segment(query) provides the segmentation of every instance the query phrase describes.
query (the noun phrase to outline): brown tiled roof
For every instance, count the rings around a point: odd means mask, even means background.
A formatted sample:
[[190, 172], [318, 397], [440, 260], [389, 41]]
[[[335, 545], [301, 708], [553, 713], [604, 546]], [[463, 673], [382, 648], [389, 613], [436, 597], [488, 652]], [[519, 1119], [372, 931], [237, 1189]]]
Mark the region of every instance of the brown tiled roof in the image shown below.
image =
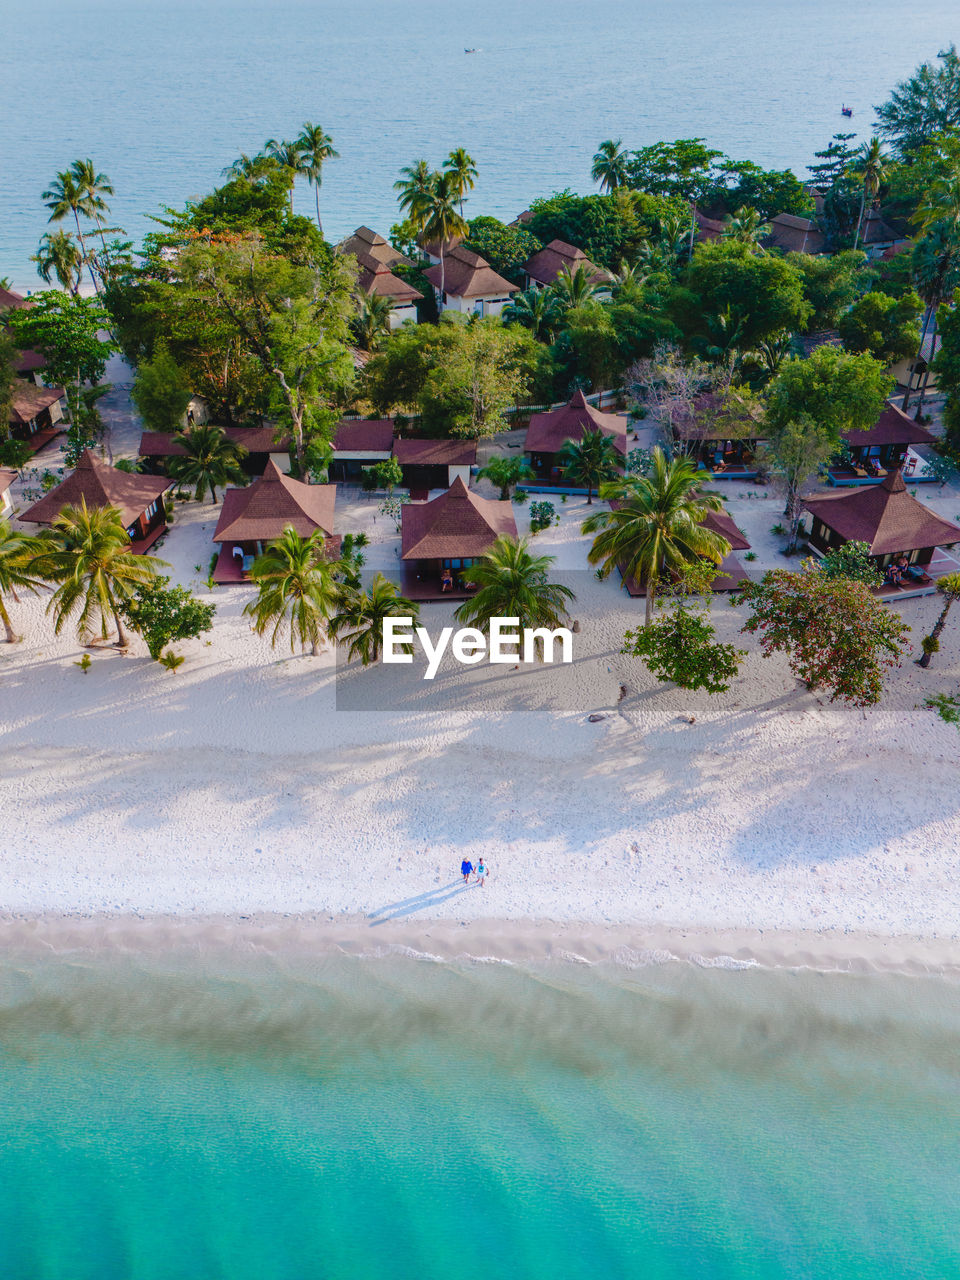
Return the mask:
[[903, 240], [903, 236], [885, 223], [878, 209], [872, 209], [865, 212], [861, 232], [861, 241], [864, 245], [883, 244], [893, 244]]
[[280, 537], [286, 527], [291, 526], [304, 538], [320, 528], [327, 536], [333, 533], [336, 484], [309, 485], [282, 474], [271, 459], [267, 464], [263, 476], [245, 488], [229, 489], [225, 492], [220, 517], [213, 538], [216, 542], [237, 541], [267, 541]]
[[768, 245], [782, 249], [787, 252], [802, 252], [810, 254], [820, 254], [825, 246], [824, 236], [812, 220], [789, 214], [779, 214], [770, 220], [771, 231], [767, 239]]
[[392, 418], [366, 420], [343, 420], [338, 425], [333, 442], [333, 449], [339, 453], [379, 453], [390, 454], [393, 444], [394, 422]]
[[694, 211], [694, 216], [697, 226], [696, 239], [700, 241], [708, 241], [717, 240], [721, 238], [724, 227], [723, 221], [707, 217], [698, 209]]
[[41, 353], [31, 350], [24, 350], [16, 354], [13, 363], [14, 370], [18, 374], [29, 373], [46, 367], [47, 360]]
[[817, 518], [847, 541], [862, 541], [868, 544], [871, 555], [886, 555], [952, 544], [960, 541], [960, 527], [936, 515], [908, 493], [901, 472], [895, 469], [889, 472], [880, 485], [863, 487], [847, 493], [804, 499], [804, 506]]
[[401, 438], [394, 442], [393, 453], [401, 465], [475, 465], [477, 452], [476, 441], [446, 438], [440, 439], [421, 439]]
[[618, 452], [625, 455], [627, 451], [627, 423], [625, 417], [601, 412], [588, 404], [582, 391], [578, 390], [567, 405], [555, 410], [533, 415], [526, 434], [524, 448], [527, 453], [538, 452], [555, 453], [560, 451], [567, 440], [581, 441], [585, 431], [600, 431], [611, 437]]
[[35, 306], [35, 302], [14, 291], [0, 287], [0, 311], [4, 310], [24, 308], [31, 308]]
[[360, 226], [348, 237], [337, 246], [339, 252], [343, 254], [355, 254], [359, 258], [360, 254], [364, 254], [389, 267], [401, 264], [410, 265], [410, 259], [398, 251], [380, 235], [366, 226]]
[[525, 209], [512, 222], [507, 225], [512, 228], [521, 227], [533, 219], [533, 212], [529, 209]]
[[0, 495], [6, 492], [11, 486], [17, 476], [17, 471], [6, 468], [0, 468]]
[[424, 504], [407, 504], [402, 507], [402, 558], [406, 560], [444, 558], [478, 557], [489, 551], [497, 536], [504, 534], [516, 538], [517, 530], [511, 502], [485, 499], [472, 492], [458, 478], [450, 488], [436, 498]]
[[730, 543], [731, 550], [749, 550], [751, 545], [729, 514], [724, 510], [718, 512], [708, 511], [701, 523], [703, 527], [709, 529], [723, 537]]
[[[485, 259], [460, 245], [444, 255], [444, 290], [447, 294], [459, 297], [476, 297], [519, 293], [518, 288], [496, 273]], [[441, 285], [441, 269], [439, 264], [428, 268], [424, 272], [425, 277], [439, 290]]]
[[414, 302], [424, 296], [408, 282], [393, 274], [388, 265], [365, 253], [357, 253], [358, 271], [358, 286], [365, 294], [384, 297], [396, 302]]
[[573, 272], [580, 266], [584, 269], [592, 283], [598, 285], [611, 283], [614, 278], [611, 273], [597, 266], [589, 260], [582, 250], [559, 239], [555, 239], [532, 255], [526, 262], [524, 269], [531, 278], [544, 285], [552, 285], [565, 268]]
[[[278, 440], [275, 429], [269, 426], [248, 428], [238, 427], [229, 427], [224, 429], [227, 439], [233, 443], [242, 446], [250, 453], [280, 453], [290, 450], [290, 437], [284, 437]], [[142, 457], [162, 457], [183, 456], [186, 451], [183, 445], [175, 441], [174, 434], [144, 431], [142, 435], [138, 452]]]
[[41, 412], [64, 398], [66, 394], [64, 387], [55, 388], [39, 387], [32, 383], [20, 380], [14, 384], [11, 405], [10, 422], [19, 425], [26, 425]]
[[[445, 257], [453, 252], [456, 248], [462, 244], [464, 237], [458, 234], [446, 239], [443, 243]], [[425, 253], [435, 257], [439, 257], [440, 245], [440, 241], [435, 241], [425, 242], [421, 240], [417, 242]]]
[[936, 439], [930, 432], [921, 427], [898, 407], [888, 402], [874, 426], [864, 431], [850, 431], [842, 433], [843, 439], [852, 447], [874, 447], [895, 444], [931, 444]]
[[165, 477], [147, 476], [129, 473], [113, 468], [93, 455], [90, 450], [84, 450], [75, 471], [25, 512], [21, 517], [23, 521], [49, 525], [66, 505], [79, 505], [83, 499], [88, 508], [111, 506], [118, 508], [124, 525], [129, 525], [147, 509], [173, 483]]

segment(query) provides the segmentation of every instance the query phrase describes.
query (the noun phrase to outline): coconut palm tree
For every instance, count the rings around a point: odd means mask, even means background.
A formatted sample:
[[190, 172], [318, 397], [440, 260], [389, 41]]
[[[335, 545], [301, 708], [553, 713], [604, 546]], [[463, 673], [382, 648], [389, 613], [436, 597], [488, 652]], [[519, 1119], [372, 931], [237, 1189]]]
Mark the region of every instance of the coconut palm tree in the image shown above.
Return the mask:
[[742, 205], [731, 215], [726, 215], [723, 221], [722, 239], [747, 245], [753, 253], [763, 253], [761, 241], [771, 231], [771, 224], [764, 221], [756, 210]]
[[424, 243], [437, 243], [440, 269], [440, 288], [441, 298], [445, 291], [445, 247], [454, 237], [464, 237], [468, 232], [468, 226], [457, 209], [458, 191], [456, 174], [445, 171], [434, 174], [430, 186], [411, 215], [416, 217], [416, 209], [420, 211], [422, 234]]
[[557, 297], [552, 290], [532, 287], [515, 295], [501, 313], [503, 322], [519, 325], [529, 330], [535, 338], [549, 341], [561, 323], [562, 317], [562, 307]]
[[237, 159], [221, 171], [221, 176], [226, 179], [235, 180], [243, 178], [255, 184], [278, 170], [278, 163], [274, 157], [259, 153], [253, 156], [242, 153]]
[[338, 602], [336, 566], [326, 558], [324, 534], [318, 530], [304, 538], [288, 525], [279, 538], [269, 543], [262, 554], [255, 559], [249, 574], [258, 589], [258, 596], [244, 607], [244, 614], [253, 618], [253, 630], [262, 637], [269, 630], [271, 646], [275, 646], [278, 638], [285, 630], [289, 631], [291, 653], [298, 643], [303, 650], [309, 645], [315, 656], [326, 633], [327, 623]]
[[421, 159], [414, 164], [405, 167], [400, 170], [401, 177], [394, 183], [394, 190], [398, 192], [398, 203], [401, 211], [419, 226], [423, 223], [421, 216], [423, 203], [433, 181], [434, 175], [425, 161]]
[[304, 175], [315, 190], [317, 224], [322, 236], [323, 232], [319, 200], [323, 164], [328, 160], [340, 157], [334, 148], [332, 139], [320, 126], [307, 121], [302, 127], [301, 133], [295, 144], [299, 152], [298, 172]]
[[879, 138], [875, 137], [861, 147], [859, 162], [853, 172], [861, 178], [862, 188], [861, 200], [853, 248], [857, 248], [868, 196], [872, 202], [876, 199], [885, 175], [885, 165], [886, 161]]
[[14, 530], [8, 521], [0, 521], [0, 620], [3, 624], [7, 643], [18, 643], [22, 638], [15, 633], [4, 599], [8, 595], [19, 604], [17, 589], [34, 592], [42, 585], [42, 579], [36, 575], [32, 568], [31, 562], [39, 547], [39, 539]]
[[165, 562], [150, 556], [133, 554], [130, 550], [130, 541], [118, 510], [110, 506], [89, 508], [82, 498], [79, 506], [66, 506], [53, 521], [51, 528], [39, 537], [39, 548], [30, 562], [31, 572], [43, 580], [57, 584], [47, 608], [55, 620], [55, 633], [59, 634], [68, 620], [77, 615], [77, 635], [82, 640], [98, 626], [101, 638], [107, 640], [109, 623], [115, 624], [119, 646], [128, 644], [120, 613], [120, 604], [132, 597], [137, 587], [151, 581]]
[[478, 477], [489, 479], [499, 490], [499, 500], [504, 501], [509, 500], [513, 489], [524, 480], [534, 480], [535, 474], [523, 456], [512, 456], [500, 455], [492, 458], [478, 471]]
[[212, 504], [217, 502], [216, 485], [225, 488], [230, 481], [242, 485], [246, 479], [239, 460], [248, 453], [245, 448], [230, 441], [222, 427], [212, 424], [198, 424], [174, 435], [173, 440], [185, 449], [185, 454], [169, 458], [168, 472], [172, 480], [195, 487], [195, 500], [201, 502], [208, 487]]
[[264, 153], [267, 157], [275, 160], [281, 170], [286, 170], [288, 175], [289, 195], [289, 211], [293, 214], [293, 199], [295, 178], [301, 170], [301, 164], [302, 154], [298, 143], [274, 139], [269, 139], [265, 144]]
[[591, 173], [592, 179], [600, 184], [601, 192], [609, 193], [626, 185], [628, 180], [627, 167], [628, 153], [621, 150], [622, 139], [602, 141], [593, 159]]
[[[101, 214], [109, 212], [109, 206], [104, 197], [114, 195], [114, 190], [106, 174], [96, 172], [92, 159], [74, 161], [70, 170], [78, 188], [88, 196], [90, 214], [96, 223], [105, 257], [108, 249], [105, 238], [106, 228]], [[111, 227], [112, 232], [120, 229]]]
[[558, 456], [558, 460], [563, 469], [564, 478], [579, 486], [587, 488], [587, 505], [592, 505], [594, 491], [599, 489], [603, 483], [616, 477], [622, 465], [622, 460], [614, 445], [612, 438], [598, 430], [585, 430], [579, 441], [566, 440]]
[[495, 618], [519, 618], [519, 629], [544, 627], [552, 629], [562, 626], [568, 619], [567, 604], [576, 598], [568, 586], [550, 582], [547, 574], [555, 557], [530, 554], [527, 540], [500, 535], [486, 555], [473, 564], [470, 570], [471, 577], [478, 586], [477, 591], [456, 610], [457, 621], [489, 634], [491, 620]]
[[390, 320], [393, 307], [389, 298], [373, 294], [361, 294], [358, 300], [358, 310], [350, 323], [359, 345], [363, 350], [372, 352], [378, 349], [383, 339], [388, 336], [391, 330]]
[[601, 286], [592, 281], [587, 271], [582, 265], [578, 265], [572, 272], [568, 266], [564, 266], [550, 287], [550, 291], [564, 311], [581, 306], [595, 300], [602, 290]]
[[[383, 623], [386, 618], [409, 618], [413, 627], [419, 623], [419, 606], [401, 595], [398, 586], [377, 572], [368, 592], [360, 588], [347, 586], [341, 592], [336, 613], [329, 620], [328, 633], [337, 640], [347, 644], [349, 661], [358, 658], [365, 667], [379, 660], [383, 646]], [[403, 651], [412, 651], [411, 645]]]
[[457, 188], [460, 214], [463, 217], [463, 205], [464, 197], [468, 191], [473, 189], [478, 173], [475, 163], [463, 147], [452, 150], [444, 163], [444, 168], [454, 176]]
[[591, 564], [598, 565], [605, 576], [615, 567], [646, 587], [645, 624], [651, 621], [659, 577], [705, 557], [718, 565], [730, 550], [730, 542], [701, 523], [708, 512], [723, 509], [719, 495], [699, 492], [700, 478], [696, 466], [686, 458], [667, 459], [661, 447], [653, 448], [648, 475], [634, 475], [603, 485], [599, 496], [616, 504], [613, 509], [593, 514], [581, 525], [583, 534], [597, 534], [587, 555]]
[[42, 193], [42, 198], [50, 212], [49, 222], [62, 222], [71, 212], [74, 216], [82, 261], [86, 262], [95, 291], [99, 294], [99, 283], [92, 266], [79, 219], [81, 212], [87, 217], [93, 216], [93, 207], [89, 193], [79, 184], [74, 173], [70, 169], [58, 173], [48, 189]]
[[[928, 331], [932, 325], [931, 351], [919, 390], [918, 419], [922, 412], [930, 366], [935, 355], [936, 343], [936, 318], [939, 307], [960, 285], [960, 235], [957, 227], [947, 222], [932, 223], [914, 247], [912, 261], [915, 289], [925, 304], [924, 316], [915, 367], [922, 358]], [[902, 405], [903, 411], [907, 410], [913, 389], [913, 374], [911, 370]]]
[[952, 606], [960, 597], [960, 572], [954, 572], [943, 576], [936, 583], [937, 590], [944, 598], [945, 602], [935, 625], [925, 642], [923, 652], [918, 664], [925, 668], [929, 666], [932, 655], [939, 647], [939, 638], [943, 630]]
[[78, 295], [83, 266], [83, 258], [78, 246], [69, 232], [59, 230], [45, 235], [40, 240], [37, 253], [30, 259], [36, 263], [38, 275], [47, 283], [51, 283], [51, 277], [55, 276], [62, 288], [74, 295]]

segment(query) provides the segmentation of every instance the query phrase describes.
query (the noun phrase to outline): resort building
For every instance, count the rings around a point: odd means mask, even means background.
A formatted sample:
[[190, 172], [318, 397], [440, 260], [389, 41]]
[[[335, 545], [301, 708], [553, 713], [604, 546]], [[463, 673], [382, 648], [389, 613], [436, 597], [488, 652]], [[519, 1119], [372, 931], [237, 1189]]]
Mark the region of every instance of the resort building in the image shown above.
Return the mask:
[[865, 211], [861, 227], [858, 246], [868, 253], [869, 258], [882, 258], [890, 251], [898, 252], [907, 247], [912, 247], [911, 242], [904, 236], [893, 229], [884, 221], [878, 208], [873, 208]]
[[333, 441], [333, 457], [327, 471], [331, 481], [359, 481], [363, 470], [391, 458], [394, 442], [394, 420], [390, 418], [344, 420], [339, 423]]
[[865, 431], [844, 432], [842, 437], [845, 446], [843, 459], [829, 467], [829, 483], [836, 486], [879, 484], [891, 470], [904, 468], [909, 447], [915, 445], [931, 445], [936, 438], [890, 401], [873, 427]]
[[582, 250], [559, 239], [555, 239], [533, 254], [524, 265], [525, 287], [542, 289], [553, 284], [566, 268], [572, 274], [580, 267], [584, 270], [591, 284], [602, 287], [613, 285], [615, 277], [611, 273], [591, 262]]
[[940, 345], [939, 335], [935, 333], [932, 324], [923, 336], [919, 352], [902, 359], [892, 366], [889, 371], [899, 386], [904, 388], [911, 387], [916, 395], [925, 379], [927, 394], [934, 394], [937, 389], [937, 378], [935, 370], [929, 367]]
[[796, 252], [817, 255], [824, 253], [826, 243], [823, 234], [815, 221], [795, 215], [783, 213], [777, 215], [770, 220], [771, 231], [765, 241], [767, 247], [778, 248], [786, 252]]
[[566, 488], [572, 492], [564, 480], [563, 469], [558, 456], [567, 441], [579, 442], [586, 432], [599, 431], [611, 438], [618, 453], [625, 459], [627, 451], [627, 422], [624, 416], [601, 412], [588, 403], [582, 391], [578, 390], [567, 404], [558, 409], [532, 415], [525, 438], [524, 451], [528, 462], [536, 477], [536, 482], [523, 487], [535, 489], [539, 486]]
[[[676, 415], [672, 422], [672, 431], [678, 450], [709, 472], [714, 479], [754, 479], [757, 474], [757, 453], [761, 438], [750, 434], [754, 424], [747, 416], [737, 425], [736, 438], [718, 435], [717, 414], [720, 407], [713, 396], [708, 394], [698, 398], [693, 415]], [[726, 429], [733, 429], [732, 424]]]
[[511, 501], [488, 500], [469, 490], [461, 478], [457, 478], [447, 491], [429, 502], [408, 504], [402, 507], [401, 554], [403, 565], [402, 592], [409, 598], [416, 600], [435, 600], [466, 597], [474, 588], [470, 575], [471, 566], [489, 551], [498, 535], [517, 536], [517, 530]]
[[88, 450], [84, 451], [74, 472], [21, 515], [23, 522], [50, 525], [66, 506], [79, 506], [83, 500], [88, 508], [111, 506], [118, 509], [131, 543], [131, 550], [137, 554], [147, 552], [167, 530], [163, 496], [171, 482], [167, 478], [134, 474], [111, 467]]
[[471, 469], [476, 463], [477, 455], [476, 441], [446, 438], [440, 439], [419, 439], [401, 438], [394, 442], [393, 455], [401, 465], [404, 486], [408, 488], [412, 498], [426, 497], [431, 489], [451, 487], [457, 480], [469, 485]]
[[336, 484], [308, 485], [282, 473], [271, 459], [262, 476], [248, 487], [228, 489], [224, 494], [220, 517], [212, 540], [222, 545], [213, 573], [213, 580], [220, 585], [244, 582], [255, 559], [269, 542], [280, 537], [286, 527], [291, 527], [304, 538], [320, 530], [327, 541], [328, 554], [333, 558], [339, 553], [339, 541], [333, 535]]
[[336, 251], [344, 255], [353, 254], [359, 259], [362, 254], [391, 269], [398, 265], [412, 265], [410, 259], [398, 251], [378, 233], [365, 226], [359, 226], [353, 234], [338, 244]]
[[699, 209], [693, 208], [693, 218], [696, 226], [695, 239], [699, 242], [709, 242], [721, 239], [724, 228], [723, 220], [711, 218], [702, 213]]
[[960, 526], [938, 516], [909, 494], [900, 471], [891, 469], [880, 484], [857, 489], [851, 492], [806, 498], [803, 505], [813, 518], [808, 544], [816, 554], [822, 554], [852, 541], [867, 543], [870, 556], [880, 572], [885, 573], [902, 560], [908, 566], [903, 587], [888, 581], [882, 591], [901, 594], [905, 591], [933, 590], [936, 578], [945, 573], [960, 571], [960, 561], [945, 550], [960, 542]]
[[41, 353], [30, 350], [24, 350], [17, 353], [13, 361], [14, 371], [17, 377], [36, 386], [43, 386], [42, 370], [46, 367], [47, 360]]
[[356, 257], [358, 265], [358, 288], [362, 293], [388, 299], [391, 304], [389, 324], [391, 330], [398, 328], [406, 321], [417, 322], [417, 303], [424, 295], [411, 284], [394, 274], [389, 266], [367, 254], [357, 252]]
[[17, 476], [17, 471], [7, 468], [0, 468], [0, 516], [7, 516], [12, 512], [13, 506], [10, 489]]
[[427, 268], [424, 273], [434, 289], [439, 311], [449, 310], [483, 316], [498, 316], [519, 289], [497, 274], [484, 258], [459, 245], [444, 254], [443, 285], [441, 290], [441, 268], [439, 264]]
[[[279, 468], [287, 469], [289, 465], [290, 438], [277, 439], [275, 426], [258, 427], [228, 427], [223, 429], [227, 439], [246, 450], [246, 454], [241, 457], [240, 464], [247, 475], [261, 476], [272, 460]], [[166, 469], [167, 460], [172, 457], [185, 456], [187, 450], [172, 434], [148, 431], [142, 434], [138, 453], [153, 474], [163, 474]], [[197, 419], [194, 425], [202, 425], [201, 419]]]
[[11, 435], [26, 442], [34, 454], [63, 432], [63, 428], [58, 425], [63, 419], [66, 402], [66, 391], [63, 387], [49, 388], [18, 378], [13, 384], [9, 423]]

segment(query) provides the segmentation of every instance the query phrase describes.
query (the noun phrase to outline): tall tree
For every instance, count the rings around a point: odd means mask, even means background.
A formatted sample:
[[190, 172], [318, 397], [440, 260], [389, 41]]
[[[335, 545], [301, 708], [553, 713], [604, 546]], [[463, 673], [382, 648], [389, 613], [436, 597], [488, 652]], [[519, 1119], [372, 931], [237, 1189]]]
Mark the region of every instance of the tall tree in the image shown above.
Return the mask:
[[463, 207], [464, 199], [468, 191], [473, 190], [478, 173], [475, 162], [462, 146], [452, 151], [444, 162], [444, 168], [452, 174], [455, 182], [460, 216], [463, 217]]
[[75, 402], [79, 402], [83, 382], [95, 385], [103, 379], [107, 360], [116, 348], [112, 341], [101, 336], [110, 319], [98, 298], [84, 297], [50, 289], [33, 296], [33, 307], [19, 309], [8, 314], [7, 322], [20, 348], [40, 351], [46, 359], [45, 373], [51, 384], [73, 387]]
[[587, 505], [593, 505], [593, 492], [606, 482], [615, 479], [622, 465], [622, 459], [615, 447], [611, 437], [598, 430], [585, 431], [579, 441], [569, 440], [565, 441], [559, 455], [558, 460], [563, 469], [564, 478], [575, 484], [584, 486], [587, 490]]
[[448, 243], [456, 237], [465, 237], [468, 232], [468, 226], [457, 209], [458, 193], [457, 177], [451, 172], [434, 173], [430, 186], [417, 207], [421, 221], [423, 240], [429, 244], [436, 243], [440, 268], [440, 292], [442, 297], [445, 292], [445, 254]]
[[960, 59], [955, 45], [951, 44], [947, 49], [938, 53], [939, 67], [932, 62], [923, 63], [909, 79], [899, 82], [886, 102], [875, 108], [878, 120], [877, 133], [889, 143], [895, 157], [902, 161], [910, 161], [921, 148], [928, 145], [940, 134], [955, 132], [960, 126]]
[[861, 147], [857, 164], [854, 171], [861, 181], [862, 189], [860, 206], [853, 247], [857, 248], [863, 221], [867, 198], [872, 202], [877, 199], [885, 174], [885, 160], [880, 139], [875, 137]]
[[575, 599], [572, 588], [550, 581], [548, 574], [555, 557], [531, 554], [527, 540], [500, 535], [486, 554], [472, 566], [470, 572], [478, 590], [456, 610], [455, 616], [459, 622], [489, 634], [491, 620], [495, 618], [518, 618], [520, 631], [528, 628], [547, 628], [553, 630], [568, 622], [568, 604]]
[[87, 217], [92, 217], [94, 210], [93, 200], [86, 188], [78, 181], [75, 173], [69, 169], [58, 173], [49, 188], [42, 193], [42, 198], [50, 212], [49, 222], [61, 222], [71, 214], [73, 214], [82, 257], [87, 264], [92, 284], [96, 293], [101, 289], [89, 255], [80, 222], [80, 213]]
[[663, 574], [679, 573], [686, 565], [705, 558], [719, 565], [731, 549], [728, 540], [702, 524], [707, 512], [723, 510], [720, 497], [700, 491], [701, 478], [695, 465], [685, 458], [668, 459], [659, 446], [653, 450], [648, 475], [632, 475], [602, 486], [600, 497], [614, 504], [611, 510], [599, 512], [587, 518], [582, 527], [583, 534], [597, 534], [587, 555], [591, 564], [598, 565], [605, 576], [616, 567], [646, 588], [645, 624], [651, 621], [659, 580]]
[[627, 185], [629, 154], [622, 149], [622, 139], [609, 139], [601, 143], [593, 158], [591, 170], [591, 178], [600, 185], [601, 192], [609, 193], [619, 188]]
[[323, 233], [320, 211], [320, 193], [323, 166], [328, 160], [339, 158], [339, 153], [333, 148], [333, 140], [321, 127], [306, 121], [295, 144], [299, 154], [298, 171], [304, 175], [315, 190], [317, 224], [321, 234]]
[[288, 186], [289, 213], [293, 214], [293, 201], [295, 180], [297, 175], [301, 171], [302, 152], [298, 143], [284, 140], [270, 139], [266, 142], [264, 149], [265, 154], [276, 162], [285, 176]]
[[495, 455], [478, 471], [478, 478], [487, 478], [499, 491], [499, 498], [502, 502], [509, 500], [513, 491], [520, 482], [535, 479], [535, 474], [522, 456]]
[[161, 339], [156, 344], [152, 358], [139, 364], [131, 392], [131, 398], [146, 426], [153, 431], [168, 433], [177, 431], [192, 396], [189, 381], [172, 356], [166, 341]]
[[316, 531], [307, 537], [300, 536], [292, 527], [286, 527], [279, 538], [268, 544], [263, 553], [254, 560], [250, 575], [258, 590], [257, 597], [245, 606], [244, 613], [253, 618], [253, 629], [261, 636], [269, 631], [271, 647], [285, 631], [289, 632], [290, 648], [293, 653], [297, 644], [304, 649], [309, 645], [313, 656], [317, 654], [339, 600], [335, 564], [326, 558], [323, 532]]
[[119, 646], [126, 646], [127, 638], [122, 624], [121, 605], [134, 594], [136, 587], [151, 580], [164, 563], [154, 557], [131, 554], [130, 541], [118, 510], [112, 507], [88, 507], [82, 499], [80, 506], [66, 506], [54, 520], [50, 529], [42, 535], [39, 550], [30, 563], [31, 571], [39, 578], [57, 584], [46, 610], [54, 615], [56, 635], [60, 633], [67, 621], [76, 616], [78, 637], [82, 640], [98, 627], [101, 639], [107, 640], [110, 622], [116, 627]]
[[0, 525], [0, 621], [4, 626], [6, 642], [10, 644], [18, 643], [22, 638], [15, 633], [5, 600], [7, 596], [18, 602], [17, 590], [36, 592], [42, 584], [42, 580], [33, 569], [31, 563], [37, 552], [38, 540], [12, 528], [8, 520], [1, 520]]
[[423, 203], [433, 181], [434, 175], [426, 161], [421, 159], [413, 164], [402, 168], [400, 172], [401, 176], [393, 185], [398, 194], [398, 202], [401, 212], [418, 226], [422, 225], [422, 213]]
[[366, 666], [379, 660], [383, 647], [383, 623], [388, 618], [409, 618], [415, 627], [419, 621], [419, 606], [401, 595], [398, 587], [378, 571], [368, 591], [356, 586], [347, 586], [341, 591], [336, 612], [329, 620], [328, 630], [330, 635], [347, 646], [349, 660], [359, 659], [362, 665]]
[[37, 253], [31, 257], [37, 267], [37, 273], [48, 285], [52, 282], [50, 277], [55, 276], [62, 289], [74, 295], [78, 294], [84, 264], [80, 249], [69, 232], [60, 230], [45, 234], [40, 241]]
[[[916, 290], [925, 305], [925, 309], [916, 360], [910, 373], [902, 404], [905, 413], [908, 408], [913, 389], [914, 375], [922, 360], [924, 364], [923, 374], [916, 372], [920, 391], [917, 418], [922, 412], [929, 369], [936, 355], [937, 315], [941, 305], [960, 285], [960, 238], [957, 228], [947, 223], [934, 222], [929, 225], [924, 235], [915, 244], [912, 255], [913, 272]], [[923, 356], [927, 335], [932, 326], [930, 358], [924, 361]]]
[[247, 480], [239, 461], [248, 451], [229, 440], [223, 428], [212, 424], [197, 424], [188, 430], [176, 433], [173, 441], [185, 450], [184, 454], [171, 457], [168, 461], [168, 473], [175, 482], [195, 487], [195, 501], [201, 501], [209, 488], [212, 503], [217, 504], [216, 487], [225, 488], [231, 481], [241, 486]]

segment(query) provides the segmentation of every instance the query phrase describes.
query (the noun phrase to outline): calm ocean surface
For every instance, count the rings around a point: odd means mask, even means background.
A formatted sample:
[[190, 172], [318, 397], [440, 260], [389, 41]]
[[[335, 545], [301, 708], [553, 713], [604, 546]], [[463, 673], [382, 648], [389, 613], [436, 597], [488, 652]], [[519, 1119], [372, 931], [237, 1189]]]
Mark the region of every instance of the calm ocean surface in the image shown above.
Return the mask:
[[[392, 183], [400, 166], [422, 157], [437, 165], [456, 144], [466, 146], [482, 173], [470, 208], [513, 218], [533, 196], [569, 186], [588, 191], [590, 159], [600, 139], [622, 136], [629, 145], [700, 134], [735, 157], [799, 170], [842, 124], [868, 135], [876, 104], [896, 81], [958, 36], [956, 0], [845, 0], [672, 0], [355, 0], [0, 0], [4, 84], [0, 114], [0, 272], [24, 287], [39, 287], [29, 258], [46, 226], [40, 195], [56, 170], [87, 154], [114, 180], [116, 218], [137, 240], [150, 226], [146, 215], [208, 191], [239, 152], [255, 152], [268, 137], [293, 136], [305, 119], [323, 123], [343, 157], [329, 165], [323, 191], [327, 233], [338, 238], [363, 221], [386, 232], [396, 215]], [[306, 188], [297, 195], [300, 211], [313, 214], [312, 196]], [[856, 110], [849, 125], [839, 114], [842, 101]]]
[[5, 960], [0, 971], [0, 1274], [7, 1280], [451, 1280], [781, 1279], [940, 1280], [960, 1275], [960, 988], [946, 980], [664, 966], [591, 968], [570, 963], [528, 970], [499, 964], [441, 964], [405, 957], [288, 962], [194, 954], [190, 960]]

